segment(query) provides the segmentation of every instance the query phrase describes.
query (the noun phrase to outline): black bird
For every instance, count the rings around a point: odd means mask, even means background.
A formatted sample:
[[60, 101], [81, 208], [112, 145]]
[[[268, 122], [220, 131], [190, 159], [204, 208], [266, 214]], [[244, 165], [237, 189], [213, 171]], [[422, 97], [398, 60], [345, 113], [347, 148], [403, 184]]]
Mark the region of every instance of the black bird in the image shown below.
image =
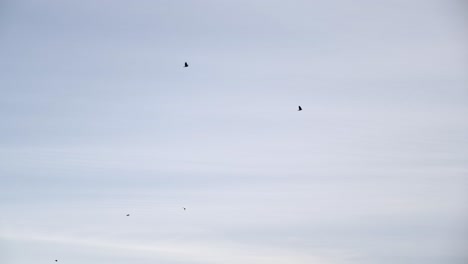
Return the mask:
[[185, 206], [184, 208], [183, 206], [184, 212], [186, 210]]
[[58, 260], [55, 260], [55, 262], [58, 262]]
[[128, 216], [130, 216], [130, 214], [125, 215]]
[[298, 111], [302, 111], [302, 107], [300, 106], [298, 106]]
[[184, 67], [188, 67], [188, 63], [186, 62], [185, 61]]

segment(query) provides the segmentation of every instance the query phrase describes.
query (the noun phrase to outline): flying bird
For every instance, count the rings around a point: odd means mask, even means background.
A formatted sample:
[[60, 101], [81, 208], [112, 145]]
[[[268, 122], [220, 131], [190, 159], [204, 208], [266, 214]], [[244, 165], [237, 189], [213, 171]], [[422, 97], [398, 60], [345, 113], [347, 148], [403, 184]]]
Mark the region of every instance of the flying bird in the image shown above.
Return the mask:
[[302, 111], [302, 107], [300, 106], [298, 106], [298, 111]]
[[58, 262], [58, 260], [55, 260], [55, 262]]
[[183, 206], [184, 212], [186, 210], [185, 206], [184, 208]]
[[186, 62], [185, 61], [184, 67], [188, 67], [188, 63]]
[[125, 215], [128, 216], [130, 216], [130, 214]]

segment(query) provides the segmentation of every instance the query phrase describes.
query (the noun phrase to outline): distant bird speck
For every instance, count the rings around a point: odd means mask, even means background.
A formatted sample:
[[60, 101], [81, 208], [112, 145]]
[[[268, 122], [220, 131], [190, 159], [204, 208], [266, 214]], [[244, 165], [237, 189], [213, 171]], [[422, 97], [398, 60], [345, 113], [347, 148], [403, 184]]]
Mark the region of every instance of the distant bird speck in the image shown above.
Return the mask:
[[184, 212], [186, 210], [185, 206], [184, 208], [183, 206]]
[[130, 214], [125, 215], [128, 216], [130, 216]]
[[55, 262], [58, 262], [58, 260], [55, 260]]
[[298, 111], [302, 111], [302, 107], [300, 106], [298, 106]]
[[186, 62], [185, 61], [184, 67], [188, 67], [188, 63]]

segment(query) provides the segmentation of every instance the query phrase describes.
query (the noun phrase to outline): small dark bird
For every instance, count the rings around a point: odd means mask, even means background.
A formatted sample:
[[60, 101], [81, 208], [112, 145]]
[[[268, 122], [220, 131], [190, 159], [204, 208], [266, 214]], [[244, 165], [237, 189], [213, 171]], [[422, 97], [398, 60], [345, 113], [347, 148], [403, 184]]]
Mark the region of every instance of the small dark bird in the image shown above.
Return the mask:
[[58, 260], [55, 260], [55, 262], [58, 262]]
[[302, 111], [302, 107], [300, 106], [298, 106], [298, 111]]
[[183, 206], [184, 212], [186, 210], [185, 206], [184, 208]]
[[130, 216], [130, 214], [125, 215], [128, 216]]
[[185, 61], [184, 67], [188, 67], [188, 63], [186, 62]]

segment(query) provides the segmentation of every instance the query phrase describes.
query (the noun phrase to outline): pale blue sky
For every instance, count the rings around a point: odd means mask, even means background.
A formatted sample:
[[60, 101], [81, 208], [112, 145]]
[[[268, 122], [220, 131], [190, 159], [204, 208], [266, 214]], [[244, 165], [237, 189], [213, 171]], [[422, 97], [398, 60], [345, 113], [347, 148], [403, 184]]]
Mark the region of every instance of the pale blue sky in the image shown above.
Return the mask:
[[[467, 3], [452, 0], [378, 1], [276, 1], [272, 0], [208, 1], [3, 0], [0, 5], [0, 257], [0, 263], [13, 264], [48, 263], [86, 264], [119, 263], [206, 264], [283, 264], [395, 264], [460, 264], [468, 262], [468, 66]], [[298, 104], [305, 110], [296, 112]], [[182, 68], [186, 60], [190, 68]]]

